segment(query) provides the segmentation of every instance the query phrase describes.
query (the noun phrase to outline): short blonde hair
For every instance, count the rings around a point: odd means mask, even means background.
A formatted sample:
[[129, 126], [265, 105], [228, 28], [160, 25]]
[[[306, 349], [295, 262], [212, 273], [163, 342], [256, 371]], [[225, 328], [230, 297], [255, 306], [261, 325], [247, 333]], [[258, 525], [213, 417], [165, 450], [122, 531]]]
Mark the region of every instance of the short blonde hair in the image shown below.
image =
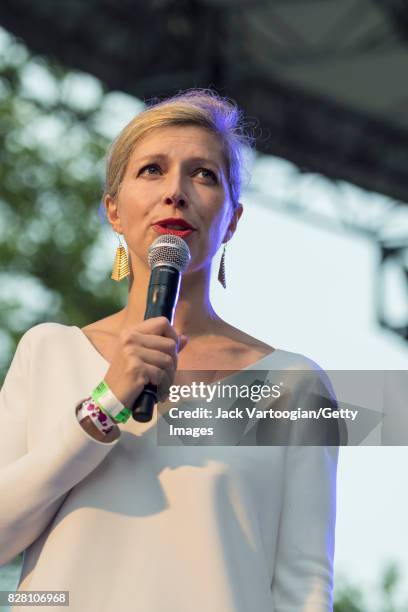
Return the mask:
[[247, 163], [254, 141], [253, 136], [246, 132], [246, 126], [243, 121], [243, 113], [234, 102], [220, 96], [211, 89], [192, 89], [180, 92], [173, 96], [162, 101], [151, 100], [147, 104], [147, 108], [129, 122], [113, 142], [108, 153], [106, 168], [106, 175], [103, 199], [109, 194], [114, 200], [117, 196], [130, 158], [137, 142], [150, 131], [157, 128], [180, 125], [191, 125], [204, 127], [216, 135], [221, 142], [227, 173], [227, 177], [231, 200], [235, 210], [238, 204], [244, 176], [247, 172]]

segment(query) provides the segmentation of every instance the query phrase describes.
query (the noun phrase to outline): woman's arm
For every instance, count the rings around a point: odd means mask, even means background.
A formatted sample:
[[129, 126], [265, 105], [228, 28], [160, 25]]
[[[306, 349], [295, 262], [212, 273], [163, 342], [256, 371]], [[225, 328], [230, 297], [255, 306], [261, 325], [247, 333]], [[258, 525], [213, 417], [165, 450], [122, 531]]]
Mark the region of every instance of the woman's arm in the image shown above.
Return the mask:
[[35, 385], [30, 387], [30, 329], [20, 340], [0, 393], [0, 489], [2, 496], [0, 507], [0, 565], [7, 563], [35, 541], [53, 518], [69, 490], [95, 469], [118, 442], [119, 437], [110, 442], [97, 441], [88, 429], [88, 434], [79, 424], [76, 417], [76, 407], [72, 405], [72, 412], [55, 422], [55, 427], [46, 442], [28, 451], [26, 439], [26, 417], [30, 404], [34, 406], [36, 402], [30, 402], [29, 389], [35, 389]]
[[[333, 570], [336, 510], [336, 482], [341, 422], [337, 419], [318, 419], [308, 418], [293, 421], [286, 450], [283, 498], [278, 537], [277, 552], [272, 588], [276, 612], [333, 612]], [[337, 400], [328, 375], [316, 364], [309, 359], [312, 368], [301, 377], [293, 398], [293, 407], [301, 407], [317, 412], [323, 406], [338, 409]]]
[[276, 612], [331, 612], [333, 608], [332, 596], [333, 586], [333, 566], [335, 535], [336, 501], [336, 479], [338, 456], [338, 446], [289, 446], [287, 450], [284, 486], [284, 497], [278, 537], [278, 544], [272, 588]]

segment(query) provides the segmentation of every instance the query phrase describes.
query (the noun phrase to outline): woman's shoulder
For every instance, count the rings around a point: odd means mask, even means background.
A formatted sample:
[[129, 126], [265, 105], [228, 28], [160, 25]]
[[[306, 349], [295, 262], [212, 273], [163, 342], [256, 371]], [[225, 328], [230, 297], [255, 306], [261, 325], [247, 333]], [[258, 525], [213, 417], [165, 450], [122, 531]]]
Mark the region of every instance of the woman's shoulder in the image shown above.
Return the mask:
[[58, 342], [62, 340], [66, 341], [75, 326], [71, 326], [55, 322], [42, 322], [32, 326], [23, 333], [18, 343], [18, 350], [24, 352], [28, 351], [34, 348], [48, 346], [54, 341]]
[[256, 356], [261, 358], [275, 351], [274, 347], [263, 341], [250, 335], [242, 330], [224, 322], [221, 332], [227, 345], [234, 350], [240, 350], [243, 352], [252, 352]]
[[247, 353], [251, 355], [250, 363], [256, 363], [260, 360], [263, 360], [263, 366], [271, 370], [285, 370], [298, 373], [295, 376], [298, 381], [309, 381], [312, 383], [318, 381], [330, 389], [332, 388], [329, 376], [324, 368], [316, 361], [312, 358], [300, 352], [297, 352], [283, 348], [274, 347], [237, 329], [235, 330], [235, 338], [241, 342]]
[[273, 346], [235, 327], [228, 325], [227, 329], [228, 343], [233, 350], [242, 350], [243, 353], [252, 354], [254, 361], [268, 356], [273, 357], [274, 363], [285, 364], [288, 368], [311, 371], [323, 371], [319, 364], [309, 357], [299, 352], [295, 352], [284, 348]]
[[71, 326], [64, 324], [56, 322], [41, 322], [31, 327], [22, 335], [22, 339], [25, 338], [38, 338], [46, 336], [51, 336], [66, 333], [66, 330], [70, 330], [76, 326]]
[[118, 329], [117, 314], [111, 315], [99, 320], [92, 322], [87, 325], [80, 328], [83, 333], [87, 336], [104, 336], [117, 337]]
[[38, 363], [44, 364], [45, 359], [49, 356], [54, 360], [56, 353], [55, 348], [67, 344], [68, 337], [67, 335], [74, 326], [69, 326], [54, 322], [43, 322], [34, 325], [26, 330], [20, 337], [18, 341], [12, 358], [12, 362], [20, 363], [22, 367], [27, 367], [32, 360], [38, 357]]
[[255, 362], [264, 358], [270, 357], [272, 363], [279, 369], [286, 369], [324, 372], [317, 362], [301, 353], [270, 345], [266, 342], [247, 333], [242, 330], [224, 322], [223, 330], [224, 341], [225, 347], [233, 353], [245, 355], [247, 360]]
[[75, 325], [69, 325], [57, 322], [41, 322], [31, 327], [22, 335], [21, 340], [26, 339], [49, 338], [66, 336], [74, 330], [79, 330], [84, 331], [85, 335], [104, 332], [104, 328], [100, 321], [94, 322], [81, 328]]

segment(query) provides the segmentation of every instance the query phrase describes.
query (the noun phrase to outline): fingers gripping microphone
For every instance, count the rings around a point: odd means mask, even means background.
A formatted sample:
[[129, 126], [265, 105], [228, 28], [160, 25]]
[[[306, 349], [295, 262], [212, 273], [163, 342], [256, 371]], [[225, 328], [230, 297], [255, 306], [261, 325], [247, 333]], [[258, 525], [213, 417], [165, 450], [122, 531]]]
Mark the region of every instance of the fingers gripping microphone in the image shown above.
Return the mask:
[[[179, 294], [181, 276], [189, 264], [191, 257], [187, 243], [181, 237], [171, 234], [163, 234], [153, 241], [148, 251], [148, 261], [151, 272], [150, 280], [148, 289], [146, 309], [144, 317], [145, 320], [153, 317], [164, 316], [172, 323], [175, 309]], [[134, 402], [132, 409], [133, 419], [140, 422], [146, 422], [151, 420], [155, 404], [157, 400], [157, 386], [149, 383]]]

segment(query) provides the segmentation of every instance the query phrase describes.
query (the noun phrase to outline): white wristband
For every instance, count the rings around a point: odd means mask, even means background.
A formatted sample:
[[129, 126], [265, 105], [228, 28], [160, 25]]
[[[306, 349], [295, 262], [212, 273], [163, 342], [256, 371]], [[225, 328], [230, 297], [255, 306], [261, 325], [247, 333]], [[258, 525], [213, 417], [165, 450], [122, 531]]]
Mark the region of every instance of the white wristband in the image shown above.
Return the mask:
[[116, 397], [109, 388], [106, 387], [103, 393], [99, 395], [97, 400], [100, 404], [105, 412], [107, 412], [111, 417], [115, 418], [125, 407]]

